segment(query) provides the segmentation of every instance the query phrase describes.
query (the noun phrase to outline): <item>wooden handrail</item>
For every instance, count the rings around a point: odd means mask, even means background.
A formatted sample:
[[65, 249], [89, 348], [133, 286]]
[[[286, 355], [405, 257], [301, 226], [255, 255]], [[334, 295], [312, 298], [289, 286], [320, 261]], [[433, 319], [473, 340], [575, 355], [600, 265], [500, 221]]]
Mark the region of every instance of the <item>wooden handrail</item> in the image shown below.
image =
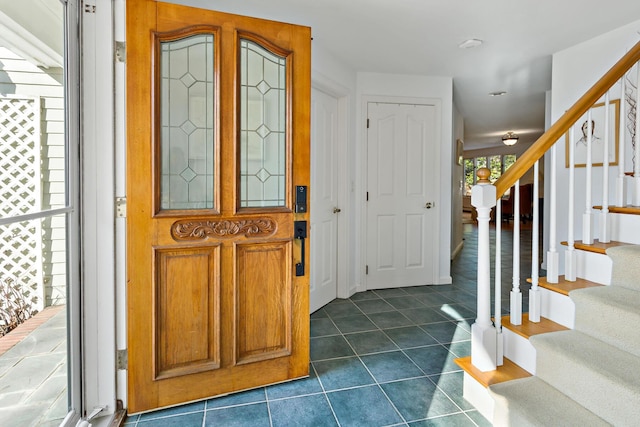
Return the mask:
[[539, 138], [517, 160], [496, 182], [496, 195], [498, 199], [524, 175], [569, 129], [577, 120], [591, 108], [593, 104], [605, 94], [636, 62], [640, 61], [640, 41], [630, 50], [599, 80]]

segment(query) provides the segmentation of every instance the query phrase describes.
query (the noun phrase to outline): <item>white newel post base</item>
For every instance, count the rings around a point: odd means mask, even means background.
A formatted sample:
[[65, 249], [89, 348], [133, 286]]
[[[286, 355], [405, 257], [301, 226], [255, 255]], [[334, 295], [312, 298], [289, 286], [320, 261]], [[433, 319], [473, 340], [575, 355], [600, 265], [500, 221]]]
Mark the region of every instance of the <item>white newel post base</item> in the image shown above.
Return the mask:
[[640, 177], [635, 176], [633, 180], [634, 185], [633, 192], [633, 206], [640, 206]]
[[497, 366], [496, 362], [497, 350], [497, 338], [495, 328], [491, 325], [481, 325], [476, 322], [471, 326], [471, 361], [474, 366], [483, 372], [495, 370]]
[[529, 320], [533, 322], [540, 322], [540, 313], [541, 295], [540, 290], [536, 288], [529, 291]]

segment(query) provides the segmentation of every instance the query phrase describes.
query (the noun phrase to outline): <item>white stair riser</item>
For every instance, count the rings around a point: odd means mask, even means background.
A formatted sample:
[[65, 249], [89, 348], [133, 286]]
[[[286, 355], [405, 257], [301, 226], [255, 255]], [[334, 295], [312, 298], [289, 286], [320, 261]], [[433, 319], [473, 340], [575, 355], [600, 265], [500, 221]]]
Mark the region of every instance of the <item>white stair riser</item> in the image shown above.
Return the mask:
[[610, 230], [611, 240], [623, 242], [627, 243], [640, 244], [640, 215], [614, 214], [610, 214]]
[[585, 279], [599, 284], [610, 285], [612, 266], [612, 260], [606, 255], [580, 250], [576, 250], [576, 262], [577, 266], [576, 271], [577, 277]]
[[508, 329], [503, 327], [504, 347], [504, 356], [535, 376], [536, 358], [536, 351], [535, 349], [528, 339], [521, 336]]
[[575, 303], [567, 296], [544, 288], [540, 288], [541, 294], [541, 316], [551, 320], [564, 326], [571, 329], [574, 327], [575, 311]]
[[492, 422], [493, 418], [495, 403], [488, 389], [478, 382], [469, 374], [465, 372], [463, 379], [463, 397], [477, 409], [479, 413], [483, 415], [489, 422]]

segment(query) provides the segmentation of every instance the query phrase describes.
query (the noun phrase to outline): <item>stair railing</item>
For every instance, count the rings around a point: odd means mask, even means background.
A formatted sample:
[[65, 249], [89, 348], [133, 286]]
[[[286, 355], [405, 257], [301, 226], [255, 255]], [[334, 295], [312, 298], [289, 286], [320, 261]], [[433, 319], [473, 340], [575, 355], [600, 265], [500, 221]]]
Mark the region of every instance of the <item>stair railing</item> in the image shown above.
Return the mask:
[[[490, 170], [483, 168], [478, 170], [478, 184], [472, 188], [472, 205], [477, 209], [478, 215], [477, 317], [471, 329], [471, 360], [473, 365], [481, 371], [494, 370], [502, 364], [503, 350], [501, 327], [502, 306], [501, 301], [502, 290], [500, 225], [502, 221], [501, 202], [506, 190], [512, 189], [514, 232], [512, 289], [510, 293], [510, 322], [515, 325], [522, 324], [522, 293], [520, 289], [520, 188], [519, 181], [533, 166], [533, 214], [531, 259], [525, 262], [531, 264], [531, 289], [529, 295], [529, 320], [539, 323], [541, 313], [540, 294], [538, 286], [539, 209], [538, 205], [539, 183], [539, 161], [545, 154], [550, 156], [551, 169], [547, 174], [550, 181], [549, 208], [549, 248], [546, 255], [547, 283], [558, 283], [559, 269], [559, 254], [557, 250], [557, 155], [558, 145], [564, 144], [566, 133], [569, 139], [569, 202], [568, 207], [569, 225], [565, 263], [566, 280], [576, 280], [576, 261], [574, 244], [575, 152], [575, 125], [587, 113], [587, 129], [581, 133], [586, 137], [586, 153], [584, 189], [586, 202], [582, 219], [582, 240], [588, 242], [593, 241], [593, 212], [592, 191], [593, 167], [592, 110], [597, 102], [604, 98], [603, 105], [605, 113], [605, 138], [602, 156], [603, 189], [599, 233], [600, 239], [609, 240], [609, 196], [608, 192], [609, 166], [608, 140], [609, 136], [609, 113], [611, 106], [609, 92], [618, 82], [621, 87], [621, 106], [619, 163], [616, 179], [615, 205], [626, 206], [628, 192], [633, 206], [640, 206], [640, 140], [634, 147], [634, 166], [631, 180], [632, 188], [630, 192], [626, 189], [626, 172], [624, 168], [626, 136], [624, 106], [628, 90], [631, 85], [630, 71], [640, 60], [640, 41], [630, 50], [568, 110], [492, 185], [489, 181]], [[492, 321], [491, 308], [490, 225], [491, 210], [495, 207], [496, 229], [494, 306], [495, 310]], [[636, 98], [635, 135], [640, 136], [640, 64], [635, 75]]]

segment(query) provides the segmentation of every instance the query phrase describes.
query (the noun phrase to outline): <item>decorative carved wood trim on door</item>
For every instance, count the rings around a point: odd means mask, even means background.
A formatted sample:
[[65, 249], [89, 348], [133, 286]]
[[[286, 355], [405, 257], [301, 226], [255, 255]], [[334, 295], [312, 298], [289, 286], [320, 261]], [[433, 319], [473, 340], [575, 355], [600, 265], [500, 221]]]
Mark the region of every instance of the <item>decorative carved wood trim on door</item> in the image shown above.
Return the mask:
[[217, 220], [186, 220], [176, 221], [172, 226], [171, 232], [174, 240], [206, 240], [209, 236], [220, 238], [237, 236], [242, 235], [246, 237], [266, 237], [271, 235], [276, 232], [277, 226], [276, 222], [269, 218], [252, 218], [254, 219], [231, 220], [227, 219]]

